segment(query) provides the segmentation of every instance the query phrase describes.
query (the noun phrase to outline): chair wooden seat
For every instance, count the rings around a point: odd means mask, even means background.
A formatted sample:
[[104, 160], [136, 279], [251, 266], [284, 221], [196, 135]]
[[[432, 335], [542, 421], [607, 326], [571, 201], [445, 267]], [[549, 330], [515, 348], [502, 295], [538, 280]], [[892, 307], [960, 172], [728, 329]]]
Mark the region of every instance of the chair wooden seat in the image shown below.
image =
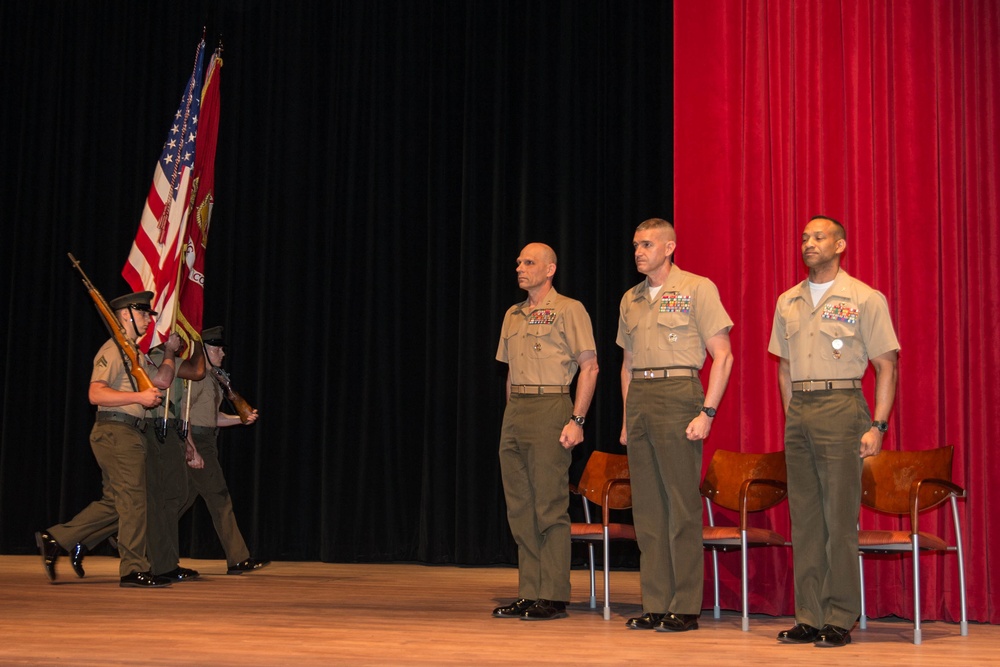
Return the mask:
[[[784, 500], [787, 494], [784, 452], [760, 453], [746, 453], [723, 450], [715, 450], [700, 488], [705, 503], [708, 525], [703, 526], [703, 545], [712, 551], [714, 583], [714, 618], [721, 617], [719, 585], [718, 552], [739, 550], [741, 554], [741, 578], [742, 630], [749, 631], [748, 572], [747, 549], [757, 546], [784, 546], [789, 544], [782, 535], [770, 529], [748, 526], [748, 514], [769, 509]], [[716, 526], [713, 513], [713, 504], [739, 513], [739, 526]]]
[[[736, 526], [703, 526], [703, 540], [712, 543], [713, 547], [721, 551], [737, 550], [742, 548], [742, 536], [740, 528]], [[783, 546], [787, 543], [785, 537], [772, 529], [748, 527], [746, 537], [747, 546]]]
[[[604, 604], [603, 615], [606, 620], [610, 620], [610, 543], [617, 540], [635, 540], [635, 529], [631, 524], [610, 521], [610, 510], [622, 510], [631, 508], [631, 491], [627, 455], [593, 451], [578, 483], [570, 486], [571, 493], [582, 496], [585, 523], [573, 522], [571, 526], [571, 540], [586, 543], [588, 547], [590, 578], [590, 608], [596, 608], [595, 542], [603, 545]], [[590, 503], [601, 509], [601, 522], [591, 521]]]
[[[573, 539], [581, 541], [586, 540], [603, 541], [604, 537], [604, 528], [602, 524], [574, 523], [571, 526], [571, 535]], [[608, 527], [609, 536], [611, 540], [635, 540], [636, 538], [634, 526], [630, 524], [616, 523], [611, 523]]]
[[[912, 534], [908, 531], [876, 530], [865, 530], [859, 532], [859, 547], [870, 552], [877, 552], [882, 551], [887, 552], [912, 551]], [[917, 535], [919, 549], [946, 551], [949, 547], [948, 542], [936, 535], [920, 531]]]
[[[908, 451], [883, 450], [877, 456], [865, 458], [862, 476], [862, 505], [876, 512], [906, 519], [909, 530], [862, 529], [859, 521], [859, 566], [861, 582], [861, 612], [859, 623], [861, 630], [866, 628], [864, 572], [864, 553], [910, 553], [912, 559], [913, 587], [914, 645], [922, 642], [921, 620], [920, 561], [919, 552], [930, 550], [957, 554], [961, 614], [960, 631], [962, 636], [968, 636], [963, 542], [957, 500], [965, 497], [965, 490], [952, 481], [953, 446], [945, 446], [928, 450]], [[953, 544], [942, 537], [919, 529], [919, 515], [939, 506], [949, 501], [955, 539]]]

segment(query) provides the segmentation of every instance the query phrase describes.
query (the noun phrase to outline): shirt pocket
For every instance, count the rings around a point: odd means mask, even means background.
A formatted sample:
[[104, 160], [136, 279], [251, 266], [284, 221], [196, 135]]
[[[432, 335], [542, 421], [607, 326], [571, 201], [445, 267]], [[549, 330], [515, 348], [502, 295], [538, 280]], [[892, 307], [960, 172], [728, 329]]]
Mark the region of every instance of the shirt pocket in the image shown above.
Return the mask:
[[542, 359], [552, 356], [555, 347], [552, 341], [553, 325], [549, 324], [542, 324], [540, 325], [532, 325], [527, 328], [525, 339], [526, 348], [525, 353], [529, 358]]
[[860, 342], [856, 336], [855, 328], [842, 322], [822, 322], [819, 326], [821, 338], [818, 342], [820, 346], [820, 356], [823, 360], [837, 362], [854, 361], [860, 358], [862, 353]]
[[698, 339], [697, 333], [692, 331], [692, 321], [689, 313], [676, 312], [658, 313], [657, 321], [658, 339], [658, 347], [663, 350], [671, 350], [676, 352], [688, 350], [695, 347]]
[[513, 321], [509, 322], [503, 332], [503, 337], [505, 341], [509, 341], [516, 336], [519, 332], [523, 323], [516, 320], [511, 320]]
[[800, 322], [796, 319], [791, 319], [785, 321], [785, 329], [784, 340], [791, 342], [798, 339], [797, 338], [800, 331]]
[[625, 313], [624, 333], [629, 336], [633, 335], [640, 323], [640, 314], [635, 308]]

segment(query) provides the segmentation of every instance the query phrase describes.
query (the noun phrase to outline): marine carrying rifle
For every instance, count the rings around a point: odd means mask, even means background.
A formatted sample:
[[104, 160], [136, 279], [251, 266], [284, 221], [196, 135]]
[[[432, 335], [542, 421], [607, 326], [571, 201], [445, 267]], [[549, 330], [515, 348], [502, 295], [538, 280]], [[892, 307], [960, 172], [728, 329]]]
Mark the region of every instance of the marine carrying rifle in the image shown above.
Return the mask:
[[155, 387], [139, 360], [140, 353], [134, 341], [129, 338], [108, 303], [98, 290], [93, 285], [72, 253], [67, 253], [74, 267], [79, 271], [98, 312], [101, 316], [108, 330], [119, 349], [131, 376], [131, 380], [137, 391], [142, 391]]

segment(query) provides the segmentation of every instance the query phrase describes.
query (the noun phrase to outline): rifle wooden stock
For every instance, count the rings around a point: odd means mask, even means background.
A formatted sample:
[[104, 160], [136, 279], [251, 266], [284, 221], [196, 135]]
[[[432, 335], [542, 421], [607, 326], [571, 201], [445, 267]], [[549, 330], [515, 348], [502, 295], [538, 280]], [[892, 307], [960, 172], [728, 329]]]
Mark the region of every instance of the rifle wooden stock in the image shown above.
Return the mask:
[[232, 388], [228, 374], [219, 367], [212, 366], [211, 370], [214, 375], [223, 389], [225, 396], [236, 411], [240, 419], [241, 423], [245, 424], [254, 411], [248, 402], [237, 392]]
[[72, 253], [67, 253], [73, 265], [79, 272], [97, 310], [125, 360], [138, 392], [155, 387], [139, 360], [139, 350], [135, 343], [128, 337], [107, 301], [93, 285]]

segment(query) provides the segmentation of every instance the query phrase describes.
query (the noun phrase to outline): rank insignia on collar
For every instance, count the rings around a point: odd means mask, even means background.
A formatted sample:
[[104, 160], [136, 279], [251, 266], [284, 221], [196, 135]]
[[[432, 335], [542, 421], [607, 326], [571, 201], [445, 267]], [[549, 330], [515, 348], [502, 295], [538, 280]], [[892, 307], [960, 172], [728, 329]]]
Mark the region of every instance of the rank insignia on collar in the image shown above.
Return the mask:
[[671, 292], [662, 294], [660, 302], [659, 312], [674, 312], [689, 313], [691, 306], [691, 295], [680, 295], [675, 292]]
[[857, 324], [859, 316], [859, 310], [848, 304], [841, 302], [828, 304], [824, 308], [822, 318], [828, 320], [833, 320], [843, 322], [849, 324]]
[[533, 325], [541, 325], [554, 323], [556, 316], [556, 311], [553, 309], [538, 309], [530, 312], [528, 319], [528, 324]]

